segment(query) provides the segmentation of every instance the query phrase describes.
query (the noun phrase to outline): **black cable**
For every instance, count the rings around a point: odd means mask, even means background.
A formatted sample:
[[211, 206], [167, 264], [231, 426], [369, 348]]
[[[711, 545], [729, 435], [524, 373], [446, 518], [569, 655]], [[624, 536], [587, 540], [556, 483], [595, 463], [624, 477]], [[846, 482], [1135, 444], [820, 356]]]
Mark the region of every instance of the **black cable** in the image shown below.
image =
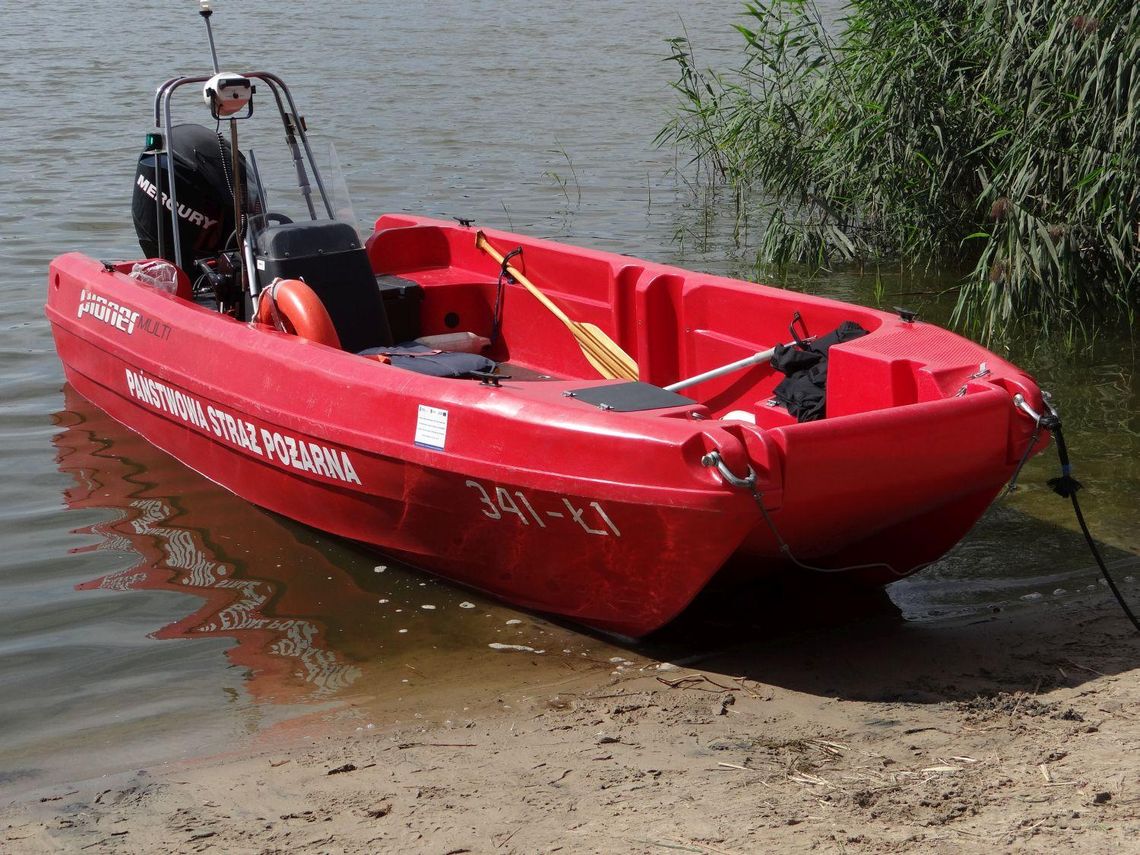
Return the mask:
[[1029, 442], [1026, 447], [1005, 490], [1000, 498], [1005, 498], [1014, 492], [1017, 488], [1017, 483], [1022, 470], [1027, 462], [1034, 449], [1037, 445], [1042, 427], [1041, 421], [1039, 418], [1035, 425], [1034, 430]]
[[827, 568], [808, 564], [798, 559], [792, 552], [790, 547], [781, 535], [763, 502], [763, 494], [752, 485], [751, 490], [752, 497], [757, 505], [763, 518], [774, 538], [780, 551], [790, 562], [803, 569], [818, 573], [843, 573], [880, 568], [885, 569], [900, 579], [925, 568], [936, 562], [933, 561], [918, 565], [906, 572], [899, 572], [893, 565], [883, 562], [873, 562], [841, 567]]
[[522, 247], [518, 246], [504, 257], [501, 263], [501, 267], [496, 289], [496, 296], [493, 314], [492, 327], [490, 338], [492, 345], [496, 343], [501, 332], [504, 292], [506, 284], [515, 282], [508, 269], [510, 260], [514, 257], [522, 255]]
[[1041, 420], [1041, 424], [1051, 431], [1056, 443], [1062, 474], [1058, 478], [1049, 479], [1048, 486], [1061, 497], [1070, 499], [1076, 518], [1092, 554], [1102, 574], [1118, 603], [1136, 630], [1140, 633], [1140, 623], [1128, 605], [1111, 576], [1090, 532], [1081, 510], [1076, 493], [1082, 488], [1082, 484], [1071, 475], [1071, 464], [1059, 417], [1053, 409], [1046, 404], [1049, 411]]
[[[1050, 430], [1056, 443], [1062, 474], [1048, 481], [1048, 486], [1061, 497], [1070, 499], [1076, 518], [1092, 554], [1102, 574], [1118, 603], [1134, 627], [1140, 632], [1140, 623], [1128, 605], [1112, 578], [1089, 530], [1080, 507], [1077, 492], [1084, 486], [1072, 476], [1070, 460], [1059, 417], [1056, 412], [1046, 403], [1048, 414], [1039, 419], [1037, 428], [1024, 456], [1015, 473], [1014, 480], [1028, 456], [1029, 452], [1035, 445], [1040, 428], [1044, 427]], [[807, 564], [796, 558], [776, 527], [763, 503], [762, 495], [753, 486], [752, 495], [782, 554], [793, 563], [802, 568], [816, 572], [842, 572], [882, 567], [902, 577], [891, 565], [880, 562], [839, 568], [823, 568]]]
[[1093, 555], [1110, 589], [1128, 618], [1136, 629], [1140, 633], [1140, 623], [1125, 601], [1121, 593], [1112, 579], [1088, 529], [1075, 493], [1070, 496], [1077, 520]]

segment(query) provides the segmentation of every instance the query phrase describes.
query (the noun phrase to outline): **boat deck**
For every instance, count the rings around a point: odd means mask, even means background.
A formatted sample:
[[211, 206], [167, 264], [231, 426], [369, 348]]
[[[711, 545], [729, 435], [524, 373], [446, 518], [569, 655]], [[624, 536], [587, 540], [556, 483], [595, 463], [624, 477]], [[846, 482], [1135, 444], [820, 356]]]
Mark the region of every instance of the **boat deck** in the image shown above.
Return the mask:
[[508, 362], [499, 362], [497, 373], [503, 377], [519, 381], [545, 381], [573, 379], [549, 374], [518, 363]]

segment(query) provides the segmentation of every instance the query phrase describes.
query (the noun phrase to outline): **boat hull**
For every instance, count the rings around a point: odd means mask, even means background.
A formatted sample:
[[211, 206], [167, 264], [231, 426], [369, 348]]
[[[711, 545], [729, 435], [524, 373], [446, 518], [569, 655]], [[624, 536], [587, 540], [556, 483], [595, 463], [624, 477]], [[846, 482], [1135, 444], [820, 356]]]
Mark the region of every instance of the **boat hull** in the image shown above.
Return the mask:
[[[449, 448], [458, 447], [456, 404], [416, 389], [375, 388], [375, 377], [391, 370], [342, 353], [321, 353], [326, 360], [360, 362], [366, 374], [356, 381], [309, 361], [307, 371], [280, 372], [274, 353], [260, 353], [232, 336], [269, 337], [238, 323], [216, 336], [209, 322], [195, 332], [193, 319], [167, 334], [120, 345], [119, 330], [104, 324], [83, 326], [83, 319], [48, 308], [68, 383], [90, 402], [198, 472], [253, 503], [313, 527], [373, 546], [415, 565], [525, 607], [552, 612], [619, 634], [641, 636], [671, 619], [703, 588], [755, 523], [749, 503], [710, 480], [705, 484], [686, 484], [678, 491], [553, 474], [535, 457], [543, 445], [526, 435], [530, 422], [499, 430], [499, 442], [523, 451], [510, 463], [503, 454], [493, 466], [448, 455], [444, 467], [425, 462], [438, 455], [407, 442], [386, 453], [377, 433], [415, 437], [415, 421], [400, 426], [395, 414], [403, 406], [413, 415], [424, 403], [453, 412]], [[90, 295], [104, 277], [88, 261], [74, 257], [55, 272]], [[151, 305], [158, 295], [138, 293], [130, 311], [200, 313], [195, 307]], [[671, 457], [684, 454], [668, 443], [658, 443], [658, 453]], [[241, 379], [226, 377], [225, 366], [241, 363]], [[599, 437], [578, 436], [578, 454]], [[286, 336], [272, 336], [279, 348], [296, 345]], [[489, 429], [486, 414], [473, 433]], [[322, 400], [340, 404], [316, 410]], [[690, 463], [683, 468], [702, 474]]]
[[[323, 531], [367, 544], [432, 572], [517, 604], [628, 636], [643, 636], [674, 618], [724, 566], [734, 578], [807, 567], [844, 573], [877, 584], [899, 578], [935, 559], [968, 531], [1024, 453], [1033, 427], [1012, 408], [1010, 385], [982, 384], [966, 395], [877, 408], [811, 424], [760, 425], [719, 419], [707, 405], [643, 415], [611, 413], [568, 400], [563, 393], [588, 385], [579, 380], [487, 385], [426, 377], [238, 321], [143, 286], [91, 259], [72, 253], [52, 262], [47, 312], [68, 381], [86, 399], [182, 462], [248, 501]], [[715, 450], [732, 471], [756, 473], [754, 489], [735, 488], [704, 462]], [[618, 268], [630, 259], [563, 247], [567, 253]], [[456, 244], [473, 236], [419, 219]], [[476, 270], [480, 288], [494, 289], [494, 265]], [[1012, 372], [1018, 390], [1039, 401], [1031, 380]], [[661, 276], [648, 262], [638, 262], [639, 277]], [[643, 379], [655, 379], [652, 359], [643, 361]], [[643, 334], [636, 324], [626, 325], [628, 342]], [[503, 246], [519, 237], [494, 233]], [[531, 242], [534, 257], [550, 245]], [[621, 322], [607, 325], [621, 338]]]

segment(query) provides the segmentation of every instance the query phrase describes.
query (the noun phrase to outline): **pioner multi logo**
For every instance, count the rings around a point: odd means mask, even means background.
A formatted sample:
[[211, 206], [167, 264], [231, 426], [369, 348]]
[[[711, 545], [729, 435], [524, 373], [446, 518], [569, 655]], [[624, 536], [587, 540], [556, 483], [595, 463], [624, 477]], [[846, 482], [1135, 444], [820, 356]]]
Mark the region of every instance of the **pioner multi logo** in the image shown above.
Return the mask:
[[140, 316], [140, 313], [126, 306], [121, 305], [102, 296], [83, 289], [80, 296], [77, 318], [82, 319], [85, 314], [95, 318], [132, 336]]

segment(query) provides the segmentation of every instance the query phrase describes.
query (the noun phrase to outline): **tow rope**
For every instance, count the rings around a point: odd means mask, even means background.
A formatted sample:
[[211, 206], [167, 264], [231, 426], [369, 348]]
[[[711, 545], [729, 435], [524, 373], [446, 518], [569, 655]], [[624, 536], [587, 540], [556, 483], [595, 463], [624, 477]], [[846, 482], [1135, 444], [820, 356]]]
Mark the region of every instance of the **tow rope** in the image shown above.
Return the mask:
[[1055, 439], [1062, 475], [1047, 480], [1047, 485], [1058, 495], [1071, 501], [1076, 519], [1091, 552], [1108, 586], [1125, 614], [1136, 630], [1140, 633], [1140, 624], [1112, 578], [1090, 532], [1082, 512], [1077, 495], [1083, 485], [1072, 475], [1072, 467], [1059, 413], [1051, 404], [1048, 394], [1044, 392], [1042, 399], [1045, 413], [1037, 414], [1020, 395], [1015, 396], [1014, 404], [1035, 420], [1038, 432], [1042, 427], [1049, 430]]
[[509, 263], [511, 259], [522, 254], [523, 248], [519, 246], [505, 255], [500, 266], [500, 273], [497, 281], [495, 302], [493, 311], [492, 326], [490, 338], [492, 345], [497, 343], [501, 330], [505, 285], [515, 283], [515, 278], [509, 273]]
[[[1019, 475], [1039, 437], [1041, 429], [1049, 430], [1055, 439], [1061, 468], [1061, 475], [1047, 481], [1047, 485], [1058, 495], [1071, 501], [1077, 521], [1088, 546], [1109, 588], [1132, 625], [1140, 632], [1140, 623], [1128, 605], [1109, 572], [1084, 518], [1077, 495], [1083, 485], [1072, 475], [1072, 467], [1059, 414], [1051, 405], [1048, 393], [1043, 393], [1042, 399], [1045, 413], [1036, 413], [1020, 393], [1014, 396], [1013, 404], [1035, 421], [1034, 433], [1012, 476], [1006, 495], [1014, 489]], [[838, 573], [882, 567], [899, 576], [908, 575], [899, 572], [889, 564], [878, 562], [835, 568], [825, 568], [808, 564], [798, 559], [780, 533], [763, 502], [763, 493], [756, 487], [757, 479], [754, 470], [748, 465], [745, 477], [735, 476], [716, 450], [702, 457], [703, 465], [717, 470], [727, 485], [750, 493], [782, 554], [795, 565], [814, 572]], [[926, 562], [910, 572], [916, 572], [935, 562]]]
[[901, 572], [887, 562], [874, 562], [838, 567], [825, 567], [808, 564], [796, 557], [776, 526], [764, 503], [763, 493], [756, 487], [757, 477], [752, 467], [748, 465], [745, 477], [736, 476], [729, 468], [719, 453], [714, 450], [702, 456], [702, 464], [707, 467], [716, 469], [726, 484], [735, 488], [748, 491], [773, 537], [781, 554], [790, 562], [803, 569], [819, 573], [843, 573], [881, 568], [900, 578], [930, 566], [933, 561], [920, 564], [908, 572]]

